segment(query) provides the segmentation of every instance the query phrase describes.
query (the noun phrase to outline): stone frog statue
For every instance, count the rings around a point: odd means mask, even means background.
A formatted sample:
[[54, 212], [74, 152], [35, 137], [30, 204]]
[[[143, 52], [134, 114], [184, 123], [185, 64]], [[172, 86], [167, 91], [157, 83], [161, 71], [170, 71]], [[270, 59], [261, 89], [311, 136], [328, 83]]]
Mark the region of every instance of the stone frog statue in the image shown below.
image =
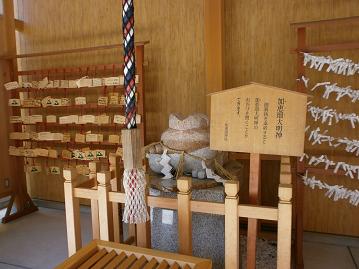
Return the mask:
[[214, 160], [216, 159], [218, 163], [222, 164], [222, 159], [221, 154], [216, 151], [210, 150], [209, 145], [210, 141], [209, 124], [209, 120], [207, 116], [203, 114], [194, 114], [184, 118], [177, 114], [171, 114], [169, 117], [169, 127], [161, 136], [161, 140], [162, 144], [158, 144], [151, 147], [148, 150], [147, 158], [149, 159], [149, 167], [155, 172], [165, 174], [164, 178], [170, 178], [174, 176], [174, 171], [178, 169], [178, 165], [180, 164], [181, 152], [185, 152], [184, 157], [183, 168], [184, 174], [201, 179], [208, 177], [208, 170], [205, 169], [202, 159], [204, 159], [206, 167], [212, 169], [214, 168]]

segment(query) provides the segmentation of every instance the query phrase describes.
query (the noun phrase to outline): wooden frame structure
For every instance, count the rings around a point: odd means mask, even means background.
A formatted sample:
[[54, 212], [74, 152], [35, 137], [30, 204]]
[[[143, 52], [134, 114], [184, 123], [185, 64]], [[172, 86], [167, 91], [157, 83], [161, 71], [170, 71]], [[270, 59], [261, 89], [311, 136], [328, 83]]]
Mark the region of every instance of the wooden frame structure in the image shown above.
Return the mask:
[[[101, 64], [78, 67], [58, 68], [54, 68], [38, 70], [18, 70], [17, 64], [17, 59], [41, 57], [49, 56], [62, 55], [72, 53], [79, 53], [122, 48], [122, 44], [115, 44], [111, 45], [99, 46], [57, 51], [53, 51], [38, 53], [22, 54], [10, 55], [3, 58], [9, 63], [10, 70], [9, 81], [17, 81], [20, 77], [25, 76], [43, 75], [46, 76], [53, 74], [54, 76], [69, 75], [82, 75], [90, 72], [94, 73], [102, 71], [117, 72], [122, 69], [122, 64]], [[30, 197], [27, 191], [27, 183], [23, 173], [17, 173], [18, 178], [14, 179], [15, 184], [7, 210], [2, 222], [5, 223], [37, 210]], [[137, 87], [139, 95], [138, 113], [142, 116], [140, 130], [141, 141], [144, 141], [145, 137], [144, 80], [143, 71], [144, 73], [144, 47], [148, 42], [136, 42], [136, 52], [137, 72], [140, 78]], [[11, 107], [8, 115], [21, 115], [23, 108], [19, 107]], [[17, 167], [24, 167], [24, 161], [20, 158], [13, 157]], [[10, 129], [18, 132], [22, 132], [22, 126], [18, 124], [13, 124]], [[106, 142], [99, 144], [88, 144], [91, 146], [102, 146], [107, 147], [112, 145]], [[33, 89], [24, 89], [20, 96], [29, 95]], [[8, 98], [17, 98], [17, 91], [11, 91]], [[83, 105], [81, 109], [85, 108], [96, 109], [98, 106]], [[66, 127], [66, 125], [52, 124], [48, 124], [46, 128], [51, 126], [58, 127]], [[16, 205], [17, 213], [11, 213], [14, 203], [18, 200]], [[22, 146], [23, 141], [15, 141], [15, 146]], [[57, 145], [59, 142], [46, 141], [46, 145], [52, 144]], [[105, 127], [115, 127], [115, 124], [102, 125]], [[30, 127], [24, 125], [25, 129]], [[59, 143], [65, 145], [69, 143]], [[15, 172], [19, 169], [13, 169]], [[73, 124], [71, 127], [77, 126]], [[86, 144], [81, 145], [85, 146]]]
[[[359, 16], [354, 16], [352, 17], [340, 18], [334, 19], [314, 21], [291, 23], [291, 27], [296, 31], [297, 39], [297, 47], [293, 50], [291, 50], [297, 54], [297, 78], [300, 78], [305, 75], [305, 67], [303, 64], [304, 56], [301, 52], [313, 53], [334, 51], [359, 49], [359, 42], [345, 42], [328, 44], [310, 45], [307, 44], [306, 35], [308, 28], [312, 28], [324, 26], [328, 27], [340, 25], [348, 25], [359, 24]], [[303, 211], [304, 191], [304, 187], [301, 183], [301, 176], [304, 175], [306, 169], [310, 173], [321, 175], [332, 175], [334, 170], [307, 166], [303, 162], [299, 162], [296, 157], [292, 159], [297, 177], [295, 188], [295, 197], [296, 211], [295, 220], [296, 234], [295, 238], [296, 242], [295, 246], [296, 268], [300, 269], [304, 268], [303, 255]], [[303, 81], [299, 80], [297, 83], [297, 91], [304, 93], [307, 92]]]
[[[4, 217], [1, 222], [5, 223], [8, 222], [30, 213], [37, 211], [37, 207], [35, 206], [27, 192], [25, 175], [19, 167], [24, 167], [24, 161], [18, 158], [18, 159], [11, 160], [10, 164], [12, 187], [10, 194], [10, 200]], [[6, 66], [5, 76], [11, 81], [17, 80], [18, 65], [17, 60], [16, 34], [15, 30], [21, 30], [23, 26], [23, 22], [15, 19], [14, 14], [14, 4], [12, 0], [3, 0], [4, 17], [5, 21], [7, 51], [8, 57], [0, 58], [3, 63], [3, 66]], [[13, 130], [20, 131], [19, 125], [13, 129], [9, 125], [9, 131]], [[14, 205], [16, 205], [16, 211], [12, 210]]]
[[[289, 269], [291, 262], [291, 235], [292, 201], [291, 168], [289, 157], [281, 157], [281, 166], [280, 184], [278, 190], [279, 199], [278, 208], [249, 205], [240, 205], [238, 196], [239, 186], [237, 181], [228, 181], [225, 185], [226, 198], [224, 203], [197, 201], [191, 199], [191, 178], [183, 177], [177, 181], [178, 193], [176, 198], [166, 198], [147, 195], [147, 206], [173, 210], [178, 210], [178, 227], [180, 235], [179, 240], [179, 253], [188, 255], [192, 255], [192, 217], [190, 213], [194, 212], [221, 215], [225, 216], [225, 251], [226, 255], [225, 268], [231, 269], [240, 267], [239, 218], [245, 218], [278, 221], [278, 245], [277, 268], [284, 269]], [[81, 247], [81, 239], [79, 207], [79, 199], [88, 199], [98, 202], [99, 222], [95, 229], [99, 228], [99, 236], [101, 240], [118, 241], [120, 237], [114, 238], [114, 231], [122, 233], [119, 224], [113, 221], [114, 212], [113, 205], [125, 203], [125, 193], [111, 190], [111, 182], [116, 181], [115, 174], [110, 172], [97, 172], [98, 187], [85, 188], [83, 184], [79, 185], [76, 179], [78, 175], [74, 169], [64, 170], [65, 185], [66, 216], [69, 256], [75, 254]], [[138, 246], [150, 248], [150, 242], [148, 236], [137, 233], [136, 238], [131, 237], [121, 241], [126, 243], [137, 242]]]

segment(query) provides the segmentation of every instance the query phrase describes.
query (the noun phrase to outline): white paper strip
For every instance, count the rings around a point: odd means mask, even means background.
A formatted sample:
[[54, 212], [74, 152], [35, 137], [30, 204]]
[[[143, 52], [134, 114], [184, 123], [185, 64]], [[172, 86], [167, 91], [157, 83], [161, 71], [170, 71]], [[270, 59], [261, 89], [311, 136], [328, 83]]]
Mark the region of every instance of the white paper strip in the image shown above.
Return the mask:
[[327, 134], [329, 130], [325, 130], [322, 134], [319, 127], [315, 128], [317, 129], [311, 131], [309, 137], [308, 136], [308, 141], [312, 142], [312, 145], [326, 143], [331, 147], [345, 146], [345, 150], [349, 153], [355, 153], [356, 156], [359, 156], [359, 140], [354, 139], [352, 140], [345, 137], [343, 138], [336, 138], [331, 136]]
[[326, 72], [333, 72], [340, 75], [345, 75], [347, 76], [356, 74], [359, 70], [359, 64], [354, 63], [352, 60], [348, 59], [341, 58], [335, 59], [329, 56], [315, 56], [308, 53], [303, 53], [304, 55], [304, 63], [303, 61], [304, 66], [308, 66], [309, 68], [313, 68], [321, 72], [323, 68], [326, 68]]
[[326, 107], [328, 106], [323, 107], [323, 108], [311, 105], [312, 102], [309, 102], [308, 105], [307, 110], [315, 121], [319, 121], [319, 119], [321, 123], [325, 123], [331, 126], [333, 122], [333, 118], [337, 124], [339, 121], [348, 121], [351, 123], [351, 127], [355, 129], [355, 125], [359, 123], [359, 116], [355, 113], [350, 113], [350, 114], [338, 112], [337, 113], [336, 109]]
[[359, 165], [348, 164], [348, 163], [340, 161], [336, 162], [328, 158], [327, 155], [315, 156], [309, 156], [309, 155], [305, 153], [300, 159], [300, 161], [308, 160], [308, 164], [312, 166], [317, 166], [321, 164], [325, 164], [325, 170], [331, 169], [335, 169], [333, 171], [336, 175], [340, 169], [341, 171], [345, 172], [345, 176], [349, 176], [352, 180], [356, 175], [356, 177], [359, 181]]
[[329, 198], [335, 200], [333, 201], [344, 200], [349, 200], [349, 203], [355, 206], [358, 206], [359, 202], [359, 190], [355, 189], [356, 190], [350, 190], [342, 186], [336, 185], [330, 185], [315, 178], [315, 176], [309, 177], [308, 176], [308, 172], [306, 172], [306, 174], [302, 176], [303, 182], [304, 184], [312, 189], [318, 188], [326, 191], [325, 195]]
[[339, 101], [341, 98], [346, 96], [352, 100], [350, 101], [354, 103], [359, 100], [359, 90], [353, 89], [349, 86], [345, 87], [341, 87], [337, 86], [337, 83], [325, 82], [321, 82], [316, 84], [312, 89], [311, 87], [311, 91], [314, 91], [320, 88], [324, 88], [324, 92], [322, 96], [325, 99], [329, 99], [330, 95], [333, 93], [337, 94], [336, 95], [336, 101]]

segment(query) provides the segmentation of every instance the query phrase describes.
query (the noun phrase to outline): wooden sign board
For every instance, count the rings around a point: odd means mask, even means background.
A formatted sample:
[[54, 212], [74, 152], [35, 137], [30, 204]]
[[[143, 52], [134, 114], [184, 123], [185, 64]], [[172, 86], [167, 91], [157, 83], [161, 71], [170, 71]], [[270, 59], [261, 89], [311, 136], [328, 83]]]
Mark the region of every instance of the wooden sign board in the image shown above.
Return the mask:
[[304, 151], [304, 141], [305, 131], [307, 95], [301, 93], [255, 83], [252, 84], [211, 94], [211, 113], [210, 136], [210, 148], [214, 150], [255, 153], [275, 155], [294, 156], [301, 156]]

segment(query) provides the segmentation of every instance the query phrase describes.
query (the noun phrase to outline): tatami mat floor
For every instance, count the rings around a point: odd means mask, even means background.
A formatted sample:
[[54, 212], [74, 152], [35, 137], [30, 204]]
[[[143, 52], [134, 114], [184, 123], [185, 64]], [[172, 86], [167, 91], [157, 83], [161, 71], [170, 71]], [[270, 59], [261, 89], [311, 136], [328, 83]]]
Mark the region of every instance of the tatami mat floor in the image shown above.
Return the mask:
[[[7, 224], [0, 224], [0, 269], [52, 269], [56, 265], [65, 260], [67, 256], [65, 215], [63, 210], [45, 208], [41, 207], [39, 211]], [[321, 268], [330, 269], [358, 269], [359, 261], [359, 238], [352, 238], [312, 233], [305, 233], [304, 249], [305, 265], [305, 269], [317, 269]], [[89, 242], [91, 234], [91, 221], [89, 212], [85, 209], [81, 214], [81, 222], [83, 234], [82, 238], [84, 243]], [[5, 211], [3, 209], [0, 213], [0, 219], [4, 215]]]

